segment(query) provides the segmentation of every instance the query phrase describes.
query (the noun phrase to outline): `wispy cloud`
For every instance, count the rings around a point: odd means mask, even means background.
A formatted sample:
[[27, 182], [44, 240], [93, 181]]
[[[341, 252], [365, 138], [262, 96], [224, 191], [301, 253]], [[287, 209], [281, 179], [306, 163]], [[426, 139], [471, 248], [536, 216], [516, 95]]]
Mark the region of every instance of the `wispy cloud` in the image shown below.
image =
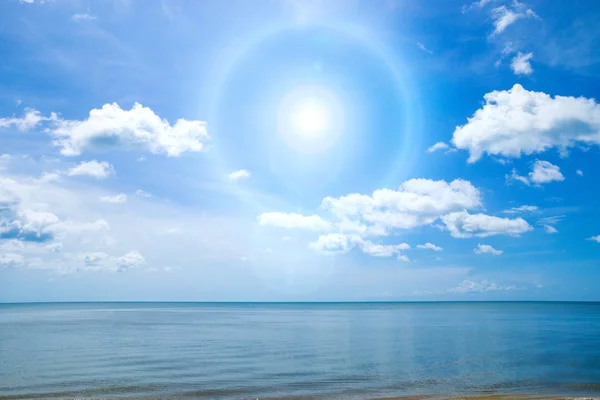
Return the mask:
[[560, 232], [555, 228], [555, 224], [556, 225], [562, 221], [565, 217], [564, 215], [559, 215], [557, 216], [553, 216], [542, 218], [540, 218], [537, 222], [538, 225], [544, 228], [545, 232], [549, 234], [554, 234]]
[[539, 18], [531, 8], [527, 8], [525, 4], [514, 0], [512, 4], [508, 6], [502, 5], [491, 10], [491, 15], [493, 20], [494, 28], [492, 35], [496, 35], [501, 33], [507, 29], [511, 25], [523, 18]]
[[527, 205], [523, 205], [518, 207], [514, 207], [510, 209], [505, 210], [502, 212], [508, 214], [527, 213], [531, 213], [536, 212], [540, 209], [536, 206]]
[[500, 285], [486, 280], [478, 281], [465, 280], [456, 287], [448, 290], [448, 292], [461, 293], [481, 293], [486, 292], [509, 291], [513, 291], [517, 290], [517, 287], [513, 285]]
[[73, 14], [70, 18], [74, 21], [80, 22], [78, 21], [85, 21], [94, 20], [98, 17], [92, 15], [88, 13], [76, 13], [78, 14]]
[[596, 235], [598, 236], [593, 236], [588, 238], [587, 240], [594, 241], [598, 243], [600, 243], [600, 235]]
[[235, 171], [228, 174], [228, 178], [232, 180], [237, 180], [248, 179], [251, 175], [250, 171], [249, 171], [245, 169], [241, 169], [236, 171]]
[[432, 53], [434, 52], [428, 49], [420, 42], [416, 42], [417, 47], [422, 50], [430, 54], [434, 54]]

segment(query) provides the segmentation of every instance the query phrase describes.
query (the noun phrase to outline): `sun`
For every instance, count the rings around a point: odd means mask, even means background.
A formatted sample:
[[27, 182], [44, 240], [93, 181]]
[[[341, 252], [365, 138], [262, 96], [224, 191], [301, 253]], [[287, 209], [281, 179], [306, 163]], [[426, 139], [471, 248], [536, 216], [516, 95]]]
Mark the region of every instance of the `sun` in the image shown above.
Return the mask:
[[301, 153], [320, 153], [332, 147], [342, 134], [344, 127], [344, 114], [341, 101], [334, 91], [322, 86], [307, 85], [298, 87], [285, 95], [280, 102], [278, 112], [278, 131], [286, 144]]
[[327, 132], [331, 127], [331, 117], [329, 107], [327, 103], [321, 99], [311, 98], [299, 100], [299, 104], [295, 106], [291, 113], [291, 125], [296, 134], [303, 136], [316, 137], [327, 134]]

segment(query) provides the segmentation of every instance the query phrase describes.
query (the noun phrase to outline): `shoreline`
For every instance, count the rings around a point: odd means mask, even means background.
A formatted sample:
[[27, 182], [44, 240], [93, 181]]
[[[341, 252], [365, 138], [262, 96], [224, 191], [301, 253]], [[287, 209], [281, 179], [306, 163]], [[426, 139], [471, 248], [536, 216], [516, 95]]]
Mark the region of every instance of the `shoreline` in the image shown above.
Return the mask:
[[562, 395], [558, 396], [554, 395], [548, 395], [542, 396], [534, 394], [529, 395], [527, 394], [491, 394], [487, 395], [459, 396], [432, 395], [430, 396], [411, 396], [389, 397], [379, 398], [370, 400], [514, 400], [518, 399], [539, 400], [600, 400], [600, 396], [576, 396]]

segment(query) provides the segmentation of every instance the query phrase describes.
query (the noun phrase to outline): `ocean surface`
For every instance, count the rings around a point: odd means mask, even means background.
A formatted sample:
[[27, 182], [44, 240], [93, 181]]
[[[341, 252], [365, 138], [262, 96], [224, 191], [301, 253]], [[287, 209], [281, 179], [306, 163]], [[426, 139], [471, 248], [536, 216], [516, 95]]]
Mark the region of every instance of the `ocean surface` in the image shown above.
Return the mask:
[[429, 395], [474, 395], [492, 393], [559, 395], [600, 395], [600, 303], [353, 303], [305, 304], [115, 303], [0, 304], [0, 399], [35, 398], [152, 398], [251, 399], [304, 397], [322, 399], [359, 399], [420, 394]]

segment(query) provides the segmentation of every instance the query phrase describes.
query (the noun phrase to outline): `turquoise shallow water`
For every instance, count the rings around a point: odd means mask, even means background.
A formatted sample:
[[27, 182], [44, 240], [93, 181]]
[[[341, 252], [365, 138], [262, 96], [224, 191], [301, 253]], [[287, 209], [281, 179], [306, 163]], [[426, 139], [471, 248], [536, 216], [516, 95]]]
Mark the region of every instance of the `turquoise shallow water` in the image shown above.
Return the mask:
[[0, 305], [0, 398], [167, 398], [246, 399], [301, 396], [337, 399], [356, 399], [421, 394], [527, 393], [591, 395], [600, 393], [600, 303], [396, 303], [308, 304], [107, 303], [76, 303], [72, 304], [44, 304]]

